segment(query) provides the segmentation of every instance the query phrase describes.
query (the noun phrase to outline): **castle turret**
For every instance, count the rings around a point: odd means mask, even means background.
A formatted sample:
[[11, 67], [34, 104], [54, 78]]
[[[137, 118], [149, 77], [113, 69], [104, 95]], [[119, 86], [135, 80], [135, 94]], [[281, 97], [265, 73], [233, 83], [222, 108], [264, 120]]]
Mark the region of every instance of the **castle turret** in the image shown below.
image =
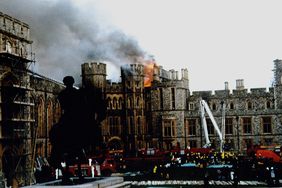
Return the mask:
[[94, 87], [101, 88], [103, 92], [104, 90], [105, 92], [106, 84], [106, 64], [99, 62], [89, 62], [81, 65], [82, 71], [82, 85], [83, 87], [87, 85]]
[[133, 152], [137, 151], [137, 146], [145, 147], [145, 145], [141, 146], [145, 138], [144, 136], [145, 134], [145, 124], [146, 124], [144, 112], [145, 103], [144, 98], [144, 65], [139, 63], [127, 65], [121, 68], [122, 86], [123, 84], [125, 114], [124, 118], [125, 125], [123, 131], [126, 135], [125, 142], [125, 149], [128, 151]]

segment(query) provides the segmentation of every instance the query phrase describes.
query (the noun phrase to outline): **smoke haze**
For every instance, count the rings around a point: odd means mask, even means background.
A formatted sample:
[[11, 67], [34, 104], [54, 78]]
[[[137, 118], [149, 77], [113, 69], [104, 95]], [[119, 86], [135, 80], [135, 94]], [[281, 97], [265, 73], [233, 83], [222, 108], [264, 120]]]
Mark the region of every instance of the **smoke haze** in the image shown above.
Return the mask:
[[[122, 65], [131, 62], [138, 57], [144, 57], [144, 52], [134, 38], [125, 34], [124, 32], [113, 26], [104, 22], [105, 21], [98, 12], [98, 7], [91, 7], [92, 13], [79, 10], [70, 0], [45, 1], [31, 0], [0, 0], [0, 11], [28, 24], [30, 28], [30, 35], [33, 42], [33, 50], [36, 56], [36, 62], [35, 71], [56, 80], [61, 80], [66, 75], [71, 75], [75, 77], [76, 82], [80, 82], [80, 73], [81, 75], [80, 65], [85, 62], [91, 60], [97, 60], [111, 62], [111, 65], [107, 63], [107, 67], [111, 66], [117, 69]], [[116, 80], [116, 77], [110, 73], [109, 77]]]

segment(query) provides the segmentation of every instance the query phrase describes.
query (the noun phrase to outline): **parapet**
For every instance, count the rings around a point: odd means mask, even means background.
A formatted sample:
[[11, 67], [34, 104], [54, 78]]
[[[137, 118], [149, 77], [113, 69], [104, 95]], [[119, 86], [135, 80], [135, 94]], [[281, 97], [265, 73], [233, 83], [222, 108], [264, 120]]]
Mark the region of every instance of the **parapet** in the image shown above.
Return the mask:
[[[162, 79], [169, 80], [179, 80], [179, 76], [179, 72], [173, 69], [172, 69], [168, 71], [162, 68], [162, 66], [159, 66], [159, 75], [160, 73], [159, 77]], [[187, 80], [189, 80], [188, 75], [188, 70], [186, 69], [181, 69], [181, 77], [180, 79]]]
[[101, 62], [87, 62], [81, 65], [82, 71], [82, 75], [106, 75], [106, 64]]
[[251, 96], [261, 96], [272, 95], [274, 92], [274, 88], [270, 87], [268, 92], [267, 89], [268, 88], [251, 88], [249, 92], [248, 93], [248, 89], [236, 89], [232, 90], [232, 94], [230, 90], [215, 90], [214, 93], [214, 95], [212, 91], [194, 91], [192, 92], [192, 96], [197, 97], [227, 97], [231, 95], [235, 97]]
[[144, 75], [144, 65], [140, 63], [135, 63], [133, 64], [126, 64], [121, 67], [121, 75], [124, 76], [142, 75]]
[[30, 41], [30, 32], [29, 25], [14, 18], [1, 12], [0, 13], [0, 31], [5, 32], [5, 33], [21, 39], [28, 43], [32, 43], [32, 41]]
[[181, 77], [182, 79], [189, 80], [188, 70], [186, 67], [185, 69], [181, 69], [181, 75], [182, 73]]
[[246, 89], [236, 89], [232, 91], [233, 95], [236, 96], [243, 96], [248, 94], [248, 90]]
[[261, 94], [266, 92], [266, 88], [251, 88], [250, 90], [251, 94]]
[[122, 84], [119, 82], [112, 82], [108, 80], [107, 85], [107, 91], [108, 93], [115, 92], [122, 92]]
[[215, 96], [224, 97], [228, 97], [230, 95], [230, 91], [228, 90], [215, 90]]
[[193, 91], [192, 94], [194, 96], [205, 98], [206, 97], [211, 97], [212, 95], [212, 91]]

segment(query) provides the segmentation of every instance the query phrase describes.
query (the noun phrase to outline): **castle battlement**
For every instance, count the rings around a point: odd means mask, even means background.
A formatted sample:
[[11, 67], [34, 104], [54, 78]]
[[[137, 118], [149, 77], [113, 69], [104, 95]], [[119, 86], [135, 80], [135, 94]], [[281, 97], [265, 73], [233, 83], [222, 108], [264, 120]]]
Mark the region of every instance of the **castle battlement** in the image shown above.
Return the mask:
[[107, 88], [107, 92], [111, 93], [114, 92], [122, 92], [122, 86], [121, 82], [112, 82], [108, 80], [106, 88]]
[[185, 68], [181, 69], [181, 77], [179, 77], [179, 71], [177, 71], [173, 69], [172, 69], [168, 71], [164, 69], [163, 68], [162, 66], [158, 66], [159, 70], [160, 71], [155, 71], [155, 73], [154, 74], [158, 73], [160, 75], [154, 75], [161, 79], [164, 80], [189, 80], [188, 71], [189, 70]]
[[139, 63], [135, 63], [131, 64], [126, 64], [122, 66], [121, 67], [121, 75], [124, 76], [142, 75], [144, 75], [144, 65]]
[[82, 70], [82, 74], [93, 75], [91, 74], [100, 75], [98, 74], [102, 75], [106, 75], [106, 64], [101, 62], [97, 62], [93, 61], [95, 62], [87, 62], [81, 65]]
[[210, 97], [214, 98], [221, 97], [227, 97], [231, 96], [235, 97], [252, 96], [262, 96], [273, 95], [274, 91], [274, 88], [270, 87], [272, 88], [268, 88], [269, 90], [267, 91], [267, 88], [250, 88], [249, 90], [247, 89], [235, 89], [231, 91], [232, 90], [214, 90], [214, 92], [210, 90], [206, 91], [193, 91], [191, 97]]
[[29, 25], [12, 17], [1, 12], [0, 13], [0, 30], [5, 33], [8, 34], [13, 35], [13, 36], [18, 38], [24, 40], [25, 42], [32, 43], [32, 41], [30, 41], [30, 32]]

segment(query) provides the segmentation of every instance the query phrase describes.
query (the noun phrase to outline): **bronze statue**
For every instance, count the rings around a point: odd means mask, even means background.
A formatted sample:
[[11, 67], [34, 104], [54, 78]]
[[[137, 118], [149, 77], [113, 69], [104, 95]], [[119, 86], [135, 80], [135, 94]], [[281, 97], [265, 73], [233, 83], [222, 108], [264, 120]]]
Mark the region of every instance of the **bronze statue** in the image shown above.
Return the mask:
[[[78, 90], [73, 87], [74, 81], [73, 77], [67, 75], [63, 80], [66, 88], [59, 93], [58, 97], [62, 110], [62, 115], [58, 123], [53, 126], [50, 132], [50, 141], [52, 146], [50, 163], [55, 168], [61, 169], [63, 173], [63, 184], [70, 184], [68, 170], [68, 166], [72, 164], [78, 164], [78, 168], [85, 159], [86, 162], [85, 149], [89, 146], [99, 144], [99, 136], [101, 136], [100, 129], [100, 123], [105, 118], [106, 110], [106, 105], [101, 90], [93, 87], [87, 86]], [[66, 163], [66, 167], [64, 169], [60, 163], [64, 161]], [[78, 171], [79, 178], [82, 179], [81, 171]]]

